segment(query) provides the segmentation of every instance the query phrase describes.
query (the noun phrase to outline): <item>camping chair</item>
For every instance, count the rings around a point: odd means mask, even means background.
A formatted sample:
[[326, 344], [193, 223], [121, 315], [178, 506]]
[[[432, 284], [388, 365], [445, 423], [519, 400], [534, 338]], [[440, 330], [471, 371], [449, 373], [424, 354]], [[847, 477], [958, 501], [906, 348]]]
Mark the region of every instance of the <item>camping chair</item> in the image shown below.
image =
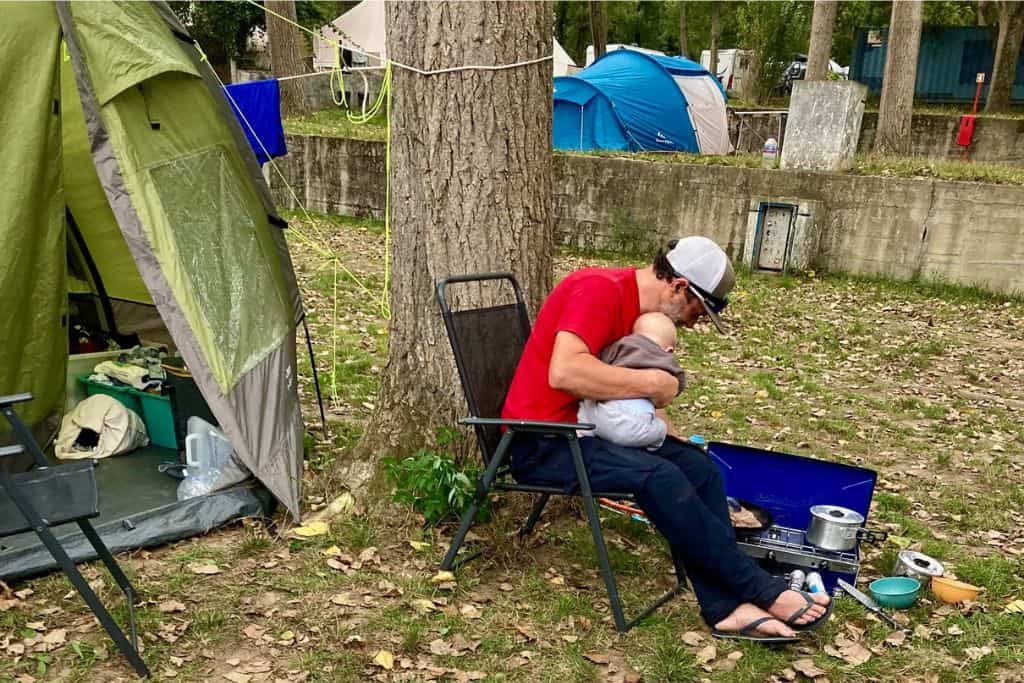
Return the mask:
[[[35, 532], [122, 653], [140, 676], [148, 677], [150, 672], [138, 652], [134, 607], [136, 592], [89, 520], [99, 514], [94, 460], [81, 460], [51, 467], [34, 437], [14, 409], [14, 405], [32, 400], [30, 393], [0, 397], [0, 407], [21, 444], [0, 448], [0, 457], [16, 455], [27, 449], [38, 467], [27, 472], [12, 475], [0, 466], [0, 538], [31, 530]], [[127, 638], [52, 532], [51, 527], [75, 521], [126, 597], [131, 641]]]
[[[455, 567], [457, 554], [482, 503], [491, 490], [539, 494], [520, 534], [524, 536], [531, 533], [550, 497], [556, 495], [581, 497], [592, 534], [616, 627], [619, 632], [625, 632], [683, 590], [687, 584], [682, 564], [675, 563], [677, 584], [630, 622], [625, 619], [615, 577], [612, 572], [595, 502], [598, 496], [616, 500], [633, 500], [630, 494], [592, 491], [577, 437], [577, 429], [591, 429], [593, 425], [499, 419], [503, 404], [530, 331], [530, 323], [520, 287], [511, 273], [495, 273], [449, 277], [437, 283], [437, 297], [470, 414], [460, 424], [473, 427], [485, 469], [478, 481], [474, 498], [462, 517], [459, 528], [441, 565], [443, 571]], [[578, 478], [575, 484], [566, 488], [518, 484], [511, 479], [508, 455], [513, 439], [522, 432], [548, 435], [568, 440]], [[500, 282], [510, 286], [516, 300], [512, 303], [452, 311], [447, 293], [450, 285], [472, 283], [500, 292]], [[476, 553], [458, 562], [462, 564], [480, 555]]]

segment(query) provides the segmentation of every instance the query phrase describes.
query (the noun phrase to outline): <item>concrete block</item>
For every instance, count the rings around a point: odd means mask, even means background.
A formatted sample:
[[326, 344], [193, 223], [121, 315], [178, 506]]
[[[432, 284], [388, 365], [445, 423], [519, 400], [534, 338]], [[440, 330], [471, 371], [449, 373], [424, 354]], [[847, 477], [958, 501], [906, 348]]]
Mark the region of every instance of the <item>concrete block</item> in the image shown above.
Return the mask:
[[867, 87], [854, 81], [796, 81], [794, 85], [787, 124], [786, 143], [782, 152], [781, 167], [791, 169], [835, 171], [849, 169], [858, 145]]

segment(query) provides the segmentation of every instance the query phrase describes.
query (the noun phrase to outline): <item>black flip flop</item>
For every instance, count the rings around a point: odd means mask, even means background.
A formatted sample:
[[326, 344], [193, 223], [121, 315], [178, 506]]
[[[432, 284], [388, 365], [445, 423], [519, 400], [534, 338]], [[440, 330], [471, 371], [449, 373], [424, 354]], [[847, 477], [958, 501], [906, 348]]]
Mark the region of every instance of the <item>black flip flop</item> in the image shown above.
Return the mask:
[[774, 617], [766, 616], [757, 619], [749, 623], [742, 628], [735, 632], [729, 632], [712, 629], [712, 637], [722, 639], [760, 642], [768, 644], [780, 644], [796, 642], [800, 640], [798, 637], [762, 635], [757, 635], [756, 630], [758, 626], [769, 621], [782, 621]]
[[804, 607], [800, 608], [786, 620], [782, 623], [784, 623], [795, 631], [810, 631], [816, 629], [826, 622], [830, 618], [834, 604], [834, 600], [832, 600], [825, 606], [826, 610], [824, 614], [814, 621], [803, 624], [799, 624], [793, 623], [798, 619], [804, 615], [808, 610], [817, 604], [809, 593], [802, 591], [796, 591], [803, 596], [807, 603]]

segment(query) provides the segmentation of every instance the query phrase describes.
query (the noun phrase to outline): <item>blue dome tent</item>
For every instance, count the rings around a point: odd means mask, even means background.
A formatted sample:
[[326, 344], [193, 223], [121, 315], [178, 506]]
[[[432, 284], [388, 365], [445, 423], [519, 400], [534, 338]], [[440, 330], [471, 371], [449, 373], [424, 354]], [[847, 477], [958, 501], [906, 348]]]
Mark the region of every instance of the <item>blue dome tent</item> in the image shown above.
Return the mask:
[[730, 152], [726, 113], [726, 95], [720, 84], [704, 67], [687, 59], [645, 54], [628, 50], [619, 50], [609, 53], [575, 76], [554, 78], [553, 129], [553, 147], [558, 150], [678, 151], [707, 154], [722, 154]]

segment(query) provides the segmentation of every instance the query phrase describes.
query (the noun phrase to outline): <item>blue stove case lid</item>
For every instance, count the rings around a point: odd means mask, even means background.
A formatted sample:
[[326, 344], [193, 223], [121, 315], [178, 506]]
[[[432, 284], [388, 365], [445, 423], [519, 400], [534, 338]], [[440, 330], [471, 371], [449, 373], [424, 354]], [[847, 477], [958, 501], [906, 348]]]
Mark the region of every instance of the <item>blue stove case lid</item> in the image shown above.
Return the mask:
[[806, 529], [811, 521], [810, 508], [815, 505], [835, 505], [855, 510], [867, 518], [878, 474], [870, 469], [778, 452], [719, 442], [710, 442], [707, 451], [722, 472], [727, 495], [762, 506], [772, 513], [775, 524], [798, 529]]

